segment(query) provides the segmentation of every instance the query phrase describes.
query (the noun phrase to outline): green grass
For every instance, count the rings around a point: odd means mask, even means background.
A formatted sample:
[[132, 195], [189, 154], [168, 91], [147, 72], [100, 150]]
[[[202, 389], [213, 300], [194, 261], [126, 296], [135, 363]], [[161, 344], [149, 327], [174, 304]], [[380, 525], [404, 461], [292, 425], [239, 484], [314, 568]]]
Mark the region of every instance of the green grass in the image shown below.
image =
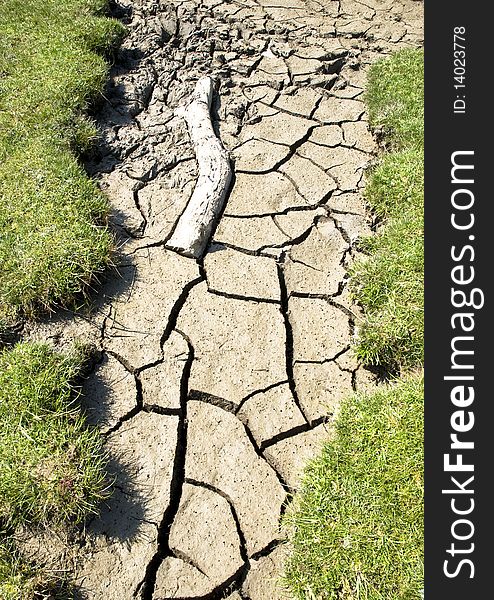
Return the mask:
[[96, 509], [105, 486], [104, 465], [101, 439], [96, 431], [85, 426], [83, 418], [73, 403], [72, 382], [77, 374], [82, 358], [76, 354], [67, 357], [54, 352], [44, 345], [24, 343], [0, 354], [0, 523], [9, 528], [22, 524], [45, 524], [72, 520], [79, 521], [83, 516]]
[[[19, 554], [11, 540], [0, 540], [0, 600], [38, 600], [45, 599], [55, 600], [56, 597], [62, 600], [63, 595], [56, 594], [60, 588], [60, 583], [55, 576], [46, 574], [40, 569], [26, 563]], [[63, 600], [67, 600], [66, 596]]]
[[[36, 589], [50, 581], [41, 571], [23, 563], [16, 553], [10, 534], [19, 526], [53, 527], [69, 521], [75, 523], [79, 522], [87, 515], [96, 512], [108, 486], [105, 471], [106, 460], [101, 437], [95, 429], [87, 427], [76, 405], [73, 382], [85, 361], [82, 351], [66, 356], [56, 353], [44, 345], [22, 343], [0, 354], [0, 598], [33, 598], [31, 588]], [[22, 595], [8, 594], [10, 588], [23, 590]]]
[[[0, 12], [0, 340], [18, 317], [34, 315], [57, 304], [69, 304], [84, 293], [89, 283], [108, 265], [112, 240], [106, 228], [107, 201], [77, 161], [80, 154], [88, 150], [96, 135], [95, 126], [86, 115], [87, 107], [100, 96], [108, 73], [106, 57], [125, 32], [120, 22], [104, 17], [108, 0], [2, 0]], [[41, 345], [21, 344], [0, 354], [0, 598], [8, 600], [30, 600], [51, 589], [54, 581], [39, 568], [23, 563], [11, 535], [17, 526], [52, 527], [68, 521], [77, 522], [96, 510], [106, 488], [102, 441], [95, 430], [89, 429], [75, 406], [72, 383], [83, 361], [83, 355], [62, 356]]]
[[409, 368], [423, 362], [423, 199], [424, 187], [423, 152], [423, 52], [419, 50], [404, 50], [374, 65], [371, 70], [366, 98], [371, 126], [381, 129], [391, 152], [385, 153], [369, 175], [365, 193], [369, 205], [382, 222], [378, 235], [363, 241], [362, 248], [367, 254], [366, 260], [357, 261], [351, 270], [351, 281], [354, 298], [364, 307], [365, 319], [359, 326], [358, 342], [355, 351], [364, 364], [382, 366], [392, 371]]
[[23, 562], [19, 558], [15, 549], [8, 541], [4, 542], [0, 541], [0, 598], [3, 600], [30, 600], [33, 596], [37, 588], [39, 589], [36, 572]]
[[382, 128], [384, 136], [391, 147], [402, 148], [418, 146], [423, 148], [424, 122], [424, 64], [423, 49], [405, 49], [394, 54], [390, 57], [374, 64], [369, 75], [365, 100], [368, 109], [371, 126]]
[[287, 524], [296, 527], [292, 540], [294, 551], [287, 566], [286, 579], [296, 598], [324, 600], [419, 600], [423, 581], [423, 378], [415, 375], [397, 384], [386, 386], [372, 396], [358, 395], [343, 403], [337, 427], [336, 438], [324, 446], [321, 456], [311, 463], [306, 470], [301, 493], [296, 498], [287, 516]]
[[23, 314], [31, 315], [56, 303], [67, 303], [83, 291], [92, 277], [107, 265], [112, 242], [104, 226], [108, 208], [106, 201], [93, 182], [88, 179], [77, 160], [75, 152], [87, 149], [96, 131], [84, 113], [90, 103], [101, 93], [109, 68], [101, 54], [108, 51], [122, 36], [124, 30], [118, 22], [100, 16], [105, 9], [106, 0], [3, 0], [0, 12], [0, 327]]

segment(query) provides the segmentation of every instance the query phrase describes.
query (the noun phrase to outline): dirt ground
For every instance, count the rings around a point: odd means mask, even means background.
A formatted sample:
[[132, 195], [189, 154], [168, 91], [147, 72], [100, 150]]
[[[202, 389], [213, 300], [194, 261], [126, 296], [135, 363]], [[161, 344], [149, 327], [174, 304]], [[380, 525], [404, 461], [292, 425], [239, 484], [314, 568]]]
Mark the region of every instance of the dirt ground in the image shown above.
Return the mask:
[[[323, 1], [309, 0], [124, 0], [113, 3], [113, 12], [130, 30], [113, 66], [104, 104], [96, 115], [102, 140], [87, 168], [111, 200], [111, 225], [118, 241], [114, 269], [97, 293], [92, 310], [77, 314], [61, 313], [25, 329], [26, 338], [46, 341], [63, 350], [76, 339], [95, 344], [101, 357], [84, 384], [84, 404], [90, 419], [104, 431], [115, 481], [114, 492], [102, 512], [69, 542], [58, 537], [42, 545], [59, 551], [75, 569], [79, 597], [92, 600], [181, 599], [279, 600], [290, 596], [278, 585], [287, 548], [279, 520], [300, 483], [301, 469], [330, 435], [340, 399], [354, 391], [375, 385], [373, 376], [356, 362], [350, 349], [360, 314], [347, 293], [347, 267], [358, 255], [357, 241], [371, 232], [371, 222], [361, 195], [365, 170], [378, 150], [368, 127], [363, 97], [369, 64], [399, 48], [423, 45], [423, 3], [412, 0]], [[213, 114], [218, 135], [230, 153], [235, 174], [234, 185], [210, 247], [202, 260], [186, 259], [167, 247], [167, 241], [195, 186], [197, 167], [185, 123], [173, 113], [190, 95], [199, 76], [212, 74], [217, 84]]]

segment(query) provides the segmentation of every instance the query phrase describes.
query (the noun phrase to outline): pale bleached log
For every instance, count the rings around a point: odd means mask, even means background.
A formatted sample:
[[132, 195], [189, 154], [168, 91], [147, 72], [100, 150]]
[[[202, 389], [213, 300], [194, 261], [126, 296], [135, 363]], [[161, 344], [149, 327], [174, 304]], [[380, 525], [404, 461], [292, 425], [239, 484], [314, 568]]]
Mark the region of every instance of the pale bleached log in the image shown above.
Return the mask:
[[203, 77], [197, 82], [195, 90], [189, 102], [175, 113], [185, 119], [194, 149], [198, 166], [198, 179], [193, 193], [171, 236], [165, 245], [185, 255], [196, 258], [202, 257], [209, 242], [213, 230], [221, 214], [232, 178], [232, 173], [229, 156], [216, 136], [211, 123], [210, 111], [213, 92], [213, 80], [209, 77]]

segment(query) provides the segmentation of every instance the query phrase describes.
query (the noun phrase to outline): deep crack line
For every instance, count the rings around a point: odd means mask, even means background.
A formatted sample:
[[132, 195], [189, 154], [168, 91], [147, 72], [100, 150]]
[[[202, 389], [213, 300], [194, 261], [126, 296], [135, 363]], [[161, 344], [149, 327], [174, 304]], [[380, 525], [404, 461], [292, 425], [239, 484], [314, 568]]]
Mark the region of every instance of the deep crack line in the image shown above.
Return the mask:
[[319, 417], [311, 421], [310, 425], [305, 424], [294, 427], [286, 431], [277, 434], [262, 443], [259, 448], [260, 452], [262, 452], [281, 441], [292, 438], [302, 433], [305, 433], [312, 430], [318, 426], [327, 422], [329, 418], [333, 414], [329, 414], [326, 416]]
[[284, 539], [274, 539], [268, 544], [263, 548], [255, 553], [252, 554], [250, 558], [256, 561], [262, 558], [270, 555], [274, 550], [286, 542]]
[[241, 409], [245, 403], [256, 395], [263, 394], [275, 388], [285, 384], [289, 384], [288, 380], [282, 380], [282, 381], [271, 384], [262, 389], [256, 390], [250, 393], [243, 398], [235, 410], [235, 414], [238, 414]]
[[297, 298], [322, 300], [326, 302], [330, 305], [337, 309], [348, 317], [350, 323], [353, 324], [354, 320], [358, 318], [350, 309], [339, 303], [334, 300], [334, 298], [337, 294], [333, 295], [316, 293], [312, 293], [300, 292], [295, 291], [290, 293], [290, 297]]
[[305, 360], [299, 359], [294, 361], [294, 364], [318, 364], [320, 365], [336, 361], [339, 357], [349, 350], [350, 350], [351, 346], [347, 344], [343, 349], [338, 351], [334, 356], [318, 360]]
[[[204, 277], [202, 274], [185, 285], [179, 297], [170, 312], [168, 322], [160, 341], [161, 350], [174, 329], [175, 329], [180, 312], [187, 300], [192, 289], [199, 284], [204, 281]], [[187, 343], [190, 344], [190, 342], [187, 338]]]
[[259, 304], [274, 304], [279, 305], [280, 301], [276, 299], [270, 298], [266, 298], [243, 295], [225, 292], [212, 288], [208, 287], [208, 293], [229, 299], [238, 300], [247, 302], [251, 302]]
[[209, 579], [209, 578], [206, 572], [202, 570], [200, 566], [190, 557], [182, 551], [175, 549], [174, 548], [173, 553], [174, 557], [191, 566], [199, 572], [205, 577]]
[[261, 247], [257, 250], [258, 255], [268, 249], [281, 249], [298, 245], [302, 244], [308, 238], [319, 219], [321, 215], [317, 215], [314, 220], [308, 228], [299, 235], [291, 238], [286, 241], [279, 244], [268, 244]]
[[133, 198], [136, 209], [138, 210], [142, 218], [142, 222], [137, 229], [137, 235], [129, 235], [137, 239], [143, 237], [148, 224], [148, 220], [144, 210], [140, 204], [139, 195], [139, 191], [146, 185], [141, 181], [142, 185], [137, 185], [133, 192]]
[[293, 358], [294, 346], [292, 325], [290, 321], [288, 301], [289, 301], [284, 271], [285, 253], [283, 253], [277, 266], [278, 276], [280, 288], [281, 305], [280, 309], [284, 320], [286, 336], [285, 343], [286, 371], [290, 390], [294, 401], [304, 418], [308, 425], [310, 421], [304, 411], [299, 399], [294, 376], [293, 363]]
[[[230, 577], [225, 581], [216, 586], [212, 591], [204, 595], [188, 596], [172, 596], [176, 600], [223, 600], [228, 597], [229, 594], [239, 588], [245, 579], [248, 572], [248, 565], [244, 564]], [[168, 598], [161, 598], [158, 600], [172, 600]]]
[[249, 559], [247, 549], [246, 539], [241, 527], [237, 512], [233, 501], [228, 494], [227, 494], [220, 489], [211, 484], [193, 479], [189, 478], [185, 478], [185, 483], [198, 487], [204, 488], [221, 496], [229, 505], [232, 517], [235, 524], [239, 541], [239, 549], [240, 555], [245, 564], [249, 564]]
[[133, 374], [136, 392], [136, 402], [135, 406], [126, 413], [119, 417], [118, 421], [109, 429], [103, 433], [103, 437], [107, 439], [122, 427], [124, 423], [132, 419], [140, 413], [143, 409], [142, 384], [137, 374], [134, 372]]
[[[255, 213], [249, 214], [229, 214], [225, 213], [225, 217], [232, 219], [247, 219], [285, 216], [293, 212], [303, 212], [314, 211], [319, 207], [323, 207], [323, 204], [330, 199], [325, 197], [316, 204], [306, 204], [298, 206], [292, 206], [276, 212]], [[280, 173], [287, 178], [286, 174]]]
[[230, 413], [235, 414], [237, 408], [236, 404], [228, 400], [200, 390], [191, 389], [188, 395], [188, 400], [193, 401], [197, 401], [212, 405], [222, 409], [223, 410]]
[[174, 555], [170, 549], [169, 542], [170, 530], [179, 508], [185, 479], [185, 468], [188, 424], [187, 417], [187, 400], [189, 389], [189, 382], [192, 366], [195, 356], [194, 349], [188, 337], [180, 331], [176, 330], [187, 343], [189, 353], [182, 374], [180, 385], [180, 413], [177, 431], [177, 443], [170, 490], [170, 501], [159, 526], [157, 540], [157, 551], [147, 566], [145, 576], [134, 592], [133, 597], [139, 597], [143, 600], [152, 600], [156, 581], [156, 574], [165, 557]]
[[322, 125], [318, 123], [308, 128], [308, 129], [304, 136], [289, 146], [282, 144], [278, 144], [269, 140], [253, 138], [244, 142], [235, 148], [236, 149], [252, 141], [263, 141], [278, 145], [285, 146], [287, 149], [287, 155], [281, 159], [268, 169], [252, 171], [245, 169], [236, 169], [236, 173], [265, 175], [277, 170], [290, 160], [296, 153], [299, 148], [309, 140], [314, 130]]

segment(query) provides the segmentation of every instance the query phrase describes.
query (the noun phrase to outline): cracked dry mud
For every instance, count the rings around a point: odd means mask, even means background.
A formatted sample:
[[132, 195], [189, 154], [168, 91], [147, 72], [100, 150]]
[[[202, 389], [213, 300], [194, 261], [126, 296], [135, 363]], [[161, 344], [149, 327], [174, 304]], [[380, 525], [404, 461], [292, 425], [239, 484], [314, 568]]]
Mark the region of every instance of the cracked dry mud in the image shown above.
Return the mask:
[[[182, 598], [276, 600], [287, 596], [278, 584], [286, 548], [279, 522], [292, 492], [297, 489], [304, 464], [329, 436], [340, 400], [354, 390], [374, 385], [372, 375], [356, 363], [350, 348], [360, 310], [349, 301], [346, 271], [358, 252], [356, 242], [371, 231], [361, 194], [364, 171], [376, 150], [367, 125], [363, 96], [368, 65], [393, 50], [422, 44], [422, 3], [412, 0], [182, 0], [119, 0], [112, 11], [128, 25], [129, 33], [114, 65], [105, 103], [97, 116], [104, 140], [88, 167], [112, 202], [111, 222], [118, 237], [117, 273], [106, 283], [92, 315], [54, 318], [30, 332], [33, 339], [51, 339], [61, 348], [75, 337], [92, 340], [101, 350], [101, 359], [85, 384], [86, 406], [90, 419], [103, 429], [115, 476], [114, 492], [99, 517], [88, 523], [74, 558], [82, 598], [113, 600]], [[235, 181], [224, 213], [204, 260], [184, 259], [165, 246], [193, 190], [197, 168], [184, 122], [173, 115], [203, 74], [212, 74], [219, 84], [212, 113], [217, 131], [234, 162]]]

